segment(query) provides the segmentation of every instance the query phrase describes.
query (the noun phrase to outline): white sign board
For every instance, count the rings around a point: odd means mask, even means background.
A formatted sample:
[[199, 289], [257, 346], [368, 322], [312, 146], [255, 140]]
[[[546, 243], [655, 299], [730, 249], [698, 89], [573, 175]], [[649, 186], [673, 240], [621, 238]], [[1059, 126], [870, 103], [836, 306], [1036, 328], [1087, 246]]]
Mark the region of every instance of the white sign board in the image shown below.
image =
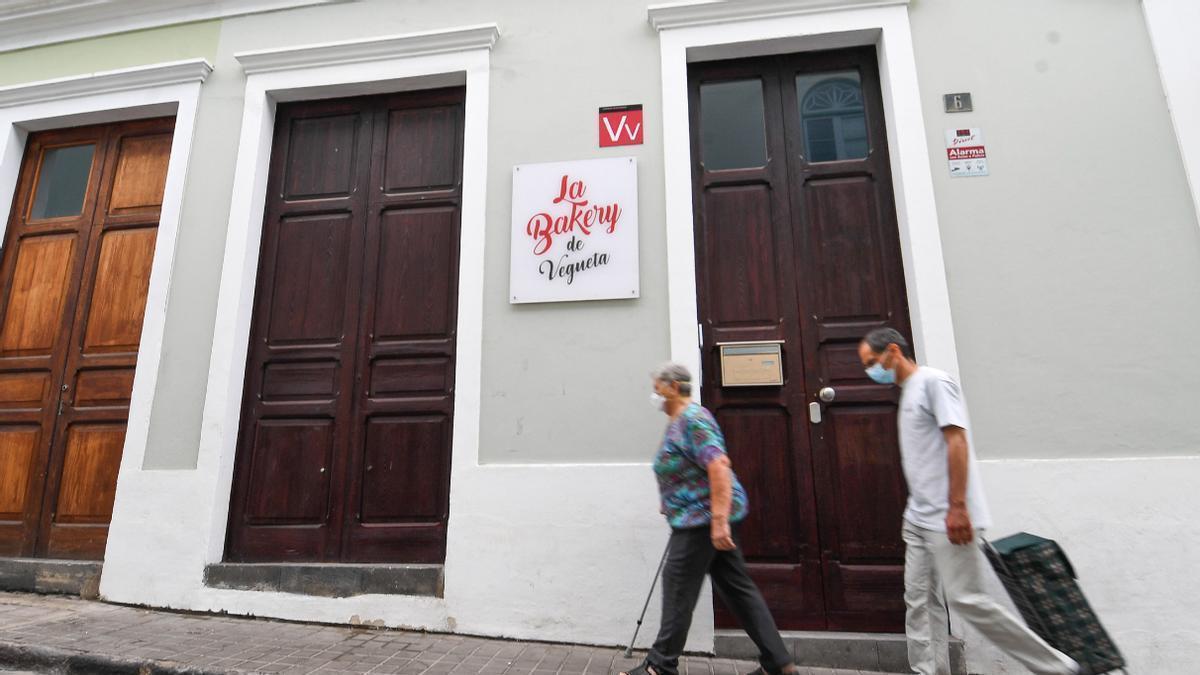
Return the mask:
[[981, 129], [977, 128], [951, 129], [946, 131], [946, 145], [950, 176], [955, 177], [988, 176], [988, 168], [986, 152]]
[[513, 168], [510, 281], [510, 303], [524, 303], [638, 298], [639, 292], [637, 171], [634, 157], [624, 157], [521, 165]]

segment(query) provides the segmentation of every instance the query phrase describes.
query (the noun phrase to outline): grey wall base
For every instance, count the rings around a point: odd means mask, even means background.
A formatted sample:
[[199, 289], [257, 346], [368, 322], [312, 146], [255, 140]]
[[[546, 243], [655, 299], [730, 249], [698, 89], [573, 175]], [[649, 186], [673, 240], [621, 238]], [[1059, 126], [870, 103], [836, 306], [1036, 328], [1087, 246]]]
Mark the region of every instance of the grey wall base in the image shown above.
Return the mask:
[[386, 594], [443, 597], [443, 565], [391, 565], [260, 563], [220, 563], [208, 565], [205, 569], [204, 582], [209, 587], [243, 590], [270, 591], [329, 597], [345, 597], [367, 594]]
[[98, 589], [102, 566], [102, 562], [48, 559], [0, 558], [0, 590], [5, 591], [77, 595], [91, 599], [98, 597]]
[[[782, 634], [797, 663], [802, 666], [895, 673], [909, 672], [906, 643], [904, 635], [892, 634], [789, 631]], [[759, 655], [758, 650], [744, 632], [732, 630], [717, 630], [715, 638], [714, 650], [717, 657], [756, 660]], [[955, 675], [967, 675], [963, 642], [956, 638], [951, 638], [950, 649], [951, 672]]]

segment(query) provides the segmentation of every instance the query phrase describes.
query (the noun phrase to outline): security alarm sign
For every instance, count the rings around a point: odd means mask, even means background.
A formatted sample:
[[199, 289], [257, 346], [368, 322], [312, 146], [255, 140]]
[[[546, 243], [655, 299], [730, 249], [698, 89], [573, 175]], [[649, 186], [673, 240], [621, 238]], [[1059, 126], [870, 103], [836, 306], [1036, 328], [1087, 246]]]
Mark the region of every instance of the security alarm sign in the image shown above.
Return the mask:
[[599, 147], [606, 147], [643, 144], [643, 114], [642, 105], [634, 105], [599, 108]]
[[946, 145], [950, 176], [955, 177], [988, 176], [987, 156], [981, 129], [976, 128], [952, 129], [946, 131]]

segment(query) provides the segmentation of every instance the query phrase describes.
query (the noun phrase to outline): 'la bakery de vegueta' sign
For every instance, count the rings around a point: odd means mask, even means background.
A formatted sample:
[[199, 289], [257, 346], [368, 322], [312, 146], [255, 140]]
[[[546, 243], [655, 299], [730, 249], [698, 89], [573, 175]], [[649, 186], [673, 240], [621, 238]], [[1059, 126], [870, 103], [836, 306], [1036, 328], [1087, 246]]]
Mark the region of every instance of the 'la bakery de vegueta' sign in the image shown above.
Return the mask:
[[635, 158], [624, 157], [519, 165], [513, 171], [510, 283], [511, 303], [525, 303], [637, 298], [639, 294], [637, 171]]

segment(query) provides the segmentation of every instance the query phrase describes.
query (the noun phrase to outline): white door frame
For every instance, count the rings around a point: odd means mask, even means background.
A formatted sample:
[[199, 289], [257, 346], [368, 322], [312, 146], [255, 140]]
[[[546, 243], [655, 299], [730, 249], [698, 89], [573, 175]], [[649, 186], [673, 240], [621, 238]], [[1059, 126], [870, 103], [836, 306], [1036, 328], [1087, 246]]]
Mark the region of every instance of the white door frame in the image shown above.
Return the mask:
[[647, 16], [660, 35], [663, 99], [663, 131], [669, 283], [669, 319], [672, 358], [700, 372], [692, 187], [692, 168], [687, 66], [689, 62], [869, 45], [876, 45], [904, 270], [913, 335], [918, 358], [957, 375], [958, 364], [917, 74], [907, 10], [908, 0], [741, 0], [737, 2], [703, 1], [651, 6]]
[[1196, 73], [1200, 71], [1200, 52], [1194, 45], [1195, 32], [1200, 24], [1200, 3], [1183, 0], [1143, 0], [1142, 5], [1168, 107], [1176, 135], [1196, 214], [1200, 221], [1200, 88], [1197, 84]]
[[[153, 256], [117, 488], [118, 497], [128, 490], [128, 476], [142, 467], [161, 361], [170, 282], [175, 261], [185, 179], [192, 147], [197, 108], [202, 84], [213, 68], [205, 59], [192, 59], [0, 87], [0, 242], [6, 233], [29, 132], [174, 115], [175, 124]], [[119, 519], [114, 507], [113, 521]]]
[[458, 85], [466, 85], [454, 417], [452, 435], [452, 487], [462, 464], [478, 462], [481, 359], [487, 129], [490, 51], [500, 33], [495, 23], [429, 32], [234, 54], [246, 74], [245, 100], [220, 288], [197, 468], [215, 487], [204, 558], [207, 563], [221, 562], [224, 550], [262, 232], [276, 105], [280, 101], [321, 99]]

